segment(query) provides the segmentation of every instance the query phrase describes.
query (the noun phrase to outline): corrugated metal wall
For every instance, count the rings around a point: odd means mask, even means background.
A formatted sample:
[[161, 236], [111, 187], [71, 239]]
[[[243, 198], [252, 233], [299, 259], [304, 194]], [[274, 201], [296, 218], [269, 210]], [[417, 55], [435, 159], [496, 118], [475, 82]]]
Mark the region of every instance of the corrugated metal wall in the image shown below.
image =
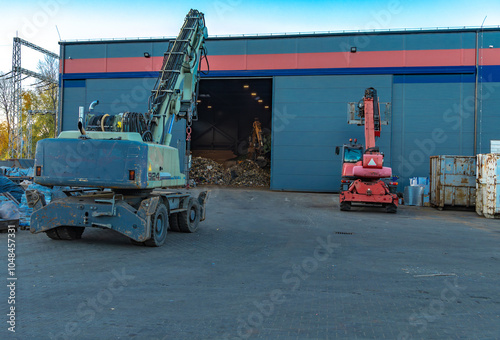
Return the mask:
[[[479, 77], [478, 96], [478, 148], [477, 153], [488, 153], [490, 148], [490, 140], [500, 139], [498, 126], [498, 122], [500, 103], [500, 56], [496, 54], [500, 47], [500, 32], [486, 32], [479, 36], [479, 45], [485, 48], [479, 52], [479, 66], [478, 73]], [[495, 62], [482, 62], [483, 60], [492, 58]]]
[[[347, 102], [357, 102], [362, 98], [367, 87], [376, 87], [381, 102], [391, 102], [392, 75], [373, 75], [371, 76], [290, 76], [276, 77], [274, 83], [272, 168], [271, 189], [279, 190], [338, 191], [340, 184], [341, 157], [335, 154], [335, 147], [348, 142], [349, 138], [357, 138], [360, 142], [364, 141], [364, 127], [347, 124]], [[386, 165], [391, 163], [391, 152], [390, 148], [391, 130], [384, 125], [382, 136], [377, 142], [386, 156]]]
[[394, 77], [393, 92], [393, 109], [394, 113], [392, 125], [393, 137], [393, 172], [401, 177], [404, 185], [408, 185], [408, 178], [418, 176], [427, 177], [429, 172], [429, 157], [433, 155], [473, 155], [474, 135], [474, 78], [467, 75], [408, 75]]
[[[351, 34], [269, 37], [212, 38], [207, 41], [211, 70], [209, 77], [243, 77], [268, 76], [273, 78], [273, 143], [271, 188], [277, 190], [338, 191], [340, 176], [340, 158], [334, 154], [335, 146], [344, 144], [349, 138], [364, 139], [362, 127], [347, 125], [347, 102], [361, 100], [366, 87], [376, 87], [381, 101], [392, 103], [392, 118], [389, 126], [382, 126], [382, 136], [378, 143], [386, 156], [385, 164], [393, 167], [393, 173], [400, 176], [402, 185], [407, 185], [410, 176], [429, 176], [429, 156], [442, 154], [459, 155], [474, 155], [474, 106], [476, 74], [476, 36], [478, 40], [478, 84], [477, 153], [489, 152], [490, 139], [499, 139], [500, 75], [500, 29], [477, 32], [473, 30], [363, 34]], [[127, 110], [141, 112], [146, 110], [147, 97], [156, 77], [167, 42], [160, 40], [146, 41], [69, 43], [61, 45], [64, 56], [62, 130], [75, 129], [79, 106], [87, 106], [95, 99], [101, 100], [98, 111], [114, 113]], [[174, 127], [175, 139], [184, 140], [184, 127], [181, 122]], [[350, 53], [350, 46], [357, 46], [357, 53]], [[144, 52], [149, 52], [153, 57], [144, 59]]]

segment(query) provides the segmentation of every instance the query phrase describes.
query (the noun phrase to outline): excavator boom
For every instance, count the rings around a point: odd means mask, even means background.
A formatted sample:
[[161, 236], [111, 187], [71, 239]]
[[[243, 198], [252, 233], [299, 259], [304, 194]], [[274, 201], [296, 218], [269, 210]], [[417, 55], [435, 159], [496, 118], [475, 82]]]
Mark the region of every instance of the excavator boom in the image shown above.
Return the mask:
[[364, 115], [365, 125], [365, 149], [375, 148], [376, 144], [375, 141], [376, 137], [380, 137], [381, 132], [380, 117], [380, 111], [376, 89], [370, 88], [365, 91], [365, 96], [363, 99], [363, 108], [362, 106], [363, 113], [359, 113]]
[[203, 44], [207, 34], [203, 13], [196, 10], [191, 10], [186, 17], [183, 25], [177, 38], [169, 43], [168, 49], [164, 56], [162, 67], [148, 103], [150, 119], [149, 123], [153, 142], [166, 145], [170, 144], [170, 136], [173, 119], [185, 118], [189, 123], [196, 115], [196, 90], [199, 79], [198, 70], [201, 58], [205, 51]]

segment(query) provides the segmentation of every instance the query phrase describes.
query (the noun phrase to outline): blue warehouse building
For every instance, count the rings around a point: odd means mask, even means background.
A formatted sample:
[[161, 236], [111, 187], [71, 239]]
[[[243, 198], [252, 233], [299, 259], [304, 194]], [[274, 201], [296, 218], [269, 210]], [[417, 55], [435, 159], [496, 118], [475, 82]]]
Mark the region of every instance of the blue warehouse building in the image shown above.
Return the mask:
[[[198, 108], [200, 119], [193, 124], [193, 150], [231, 150], [237, 153], [247, 139], [256, 116], [271, 133], [271, 190], [283, 190], [328, 192], [338, 191], [341, 173], [341, 158], [335, 155], [335, 147], [347, 142], [351, 138], [364, 141], [364, 128], [347, 124], [347, 103], [360, 101], [367, 87], [376, 87], [381, 102], [391, 103], [390, 124], [382, 127], [382, 134], [377, 143], [385, 155], [385, 165], [393, 168], [393, 174], [400, 177], [400, 189], [408, 183], [410, 177], [429, 175], [429, 155], [471, 155], [490, 152], [490, 141], [500, 139], [500, 28], [464, 29], [428, 30], [227, 37], [210, 37], [207, 41], [208, 63], [204, 62]], [[169, 39], [138, 39], [130, 40], [61, 42], [61, 111], [59, 115], [59, 131], [76, 130], [80, 105], [87, 108], [92, 101], [100, 100], [96, 111], [113, 114], [127, 111], [146, 112], [149, 93], [156, 80]], [[174, 128], [173, 146], [184, 147], [185, 121], [179, 121]]]

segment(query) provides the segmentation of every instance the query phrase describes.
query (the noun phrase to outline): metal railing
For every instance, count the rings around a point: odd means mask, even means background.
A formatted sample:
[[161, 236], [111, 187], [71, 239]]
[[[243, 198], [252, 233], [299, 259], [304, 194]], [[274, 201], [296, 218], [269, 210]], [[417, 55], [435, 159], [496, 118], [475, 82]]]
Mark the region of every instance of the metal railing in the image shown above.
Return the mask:
[[[320, 31], [298, 32], [265, 33], [245, 33], [235, 34], [211, 35], [207, 38], [241, 38], [264, 37], [287, 36], [318, 35], [343, 34], [357, 34], [380, 33], [395, 33], [435, 31], [462, 30], [468, 30], [473, 31], [477, 30], [500, 29], [500, 25], [491, 25], [487, 26], [459, 26], [437, 27], [405, 28], [372, 29], [350, 29], [342, 30]], [[171, 40], [177, 38], [174, 36], [161, 36], [157, 37], [136, 37], [114, 38], [83, 39], [63, 40], [59, 41], [62, 43], [89, 42], [102, 42], [125, 41], [150, 40]]]

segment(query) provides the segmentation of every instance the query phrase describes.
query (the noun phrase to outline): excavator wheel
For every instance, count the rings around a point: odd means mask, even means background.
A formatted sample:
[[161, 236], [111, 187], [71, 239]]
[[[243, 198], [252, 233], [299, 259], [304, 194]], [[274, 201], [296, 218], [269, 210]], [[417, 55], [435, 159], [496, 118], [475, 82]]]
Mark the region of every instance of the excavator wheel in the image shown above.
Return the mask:
[[190, 197], [189, 200], [187, 210], [182, 212], [178, 213], [178, 225], [181, 232], [187, 233], [191, 233], [196, 232], [199, 226], [201, 214], [201, 208], [199, 203], [197, 199]]
[[168, 215], [168, 211], [164, 203], [160, 203], [157, 208], [152, 221], [151, 228], [151, 238], [144, 242], [145, 245], [151, 247], [157, 247], [162, 246], [165, 242], [167, 235], [168, 228], [169, 222]]
[[340, 203], [340, 210], [343, 211], [349, 211], [351, 208], [351, 202], [350, 202], [345, 201]]
[[397, 206], [395, 204], [391, 203], [389, 204], [387, 204], [385, 208], [386, 208], [386, 212], [389, 213], [396, 213], [397, 211]]
[[130, 238], [130, 242], [134, 245], [139, 246], [145, 246], [145, 242], [141, 242], [131, 239]]
[[170, 230], [176, 232], [180, 232], [179, 224], [178, 219], [178, 213], [174, 213], [176, 214], [171, 214], [169, 217], [169, 224]]
[[56, 228], [46, 231], [47, 236], [52, 239], [57, 240], [70, 240], [81, 239], [81, 237], [83, 233], [85, 228], [83, 227], [82, 227], [61, 226]]

